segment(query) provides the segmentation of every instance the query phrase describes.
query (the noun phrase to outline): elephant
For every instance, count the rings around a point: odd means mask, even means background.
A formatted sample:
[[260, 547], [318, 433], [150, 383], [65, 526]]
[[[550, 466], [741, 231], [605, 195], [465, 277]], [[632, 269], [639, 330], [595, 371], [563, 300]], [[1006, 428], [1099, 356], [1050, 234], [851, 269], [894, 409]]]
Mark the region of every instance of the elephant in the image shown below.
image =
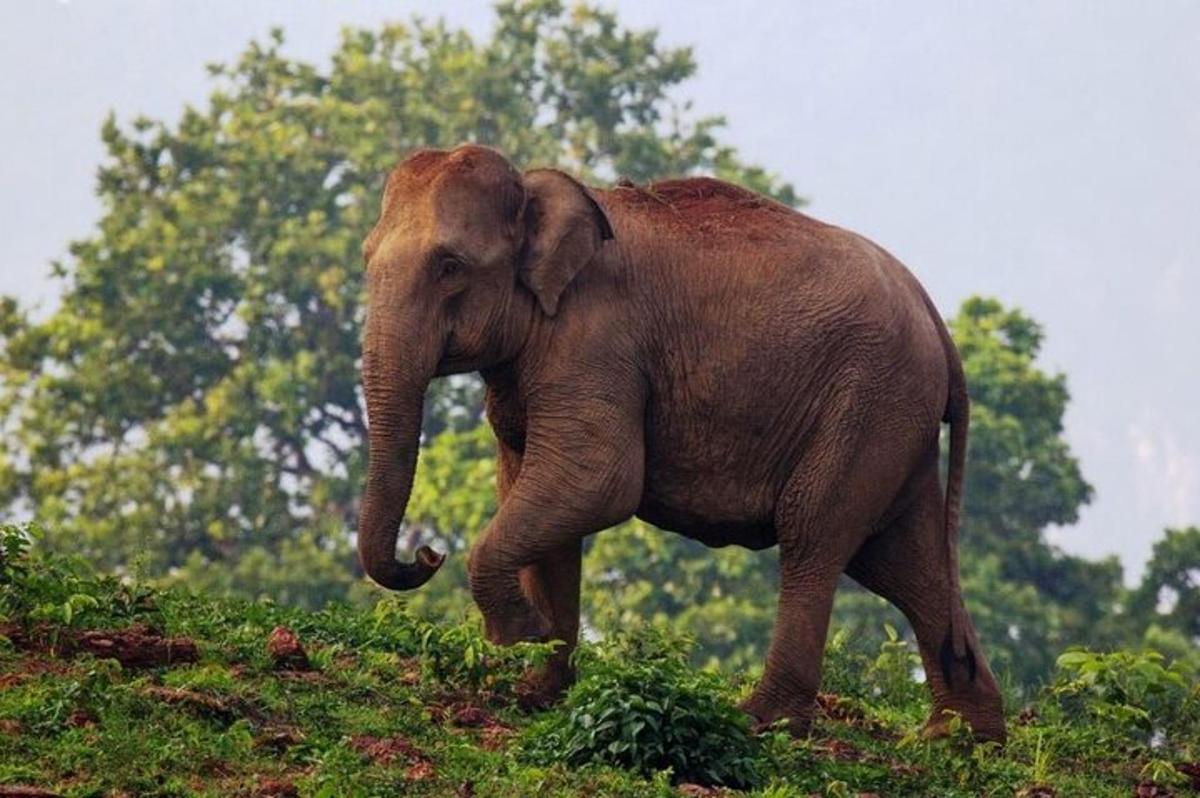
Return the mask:
[[[368, 461], [356, 539], [361, 567], [378, 584], [397, 591], [417, 588], [432, 577], [446, 556], [422, 545], [411, 562], [397, 560], [397, 542], [418, 458], [425, 391], [433, 377], [478, 371], [486, 385], [485, 408], [498, 445], [497, 511], [468, 555], [469, 586], [490, 641], [505, 646], [521, 640], [562, 641], [549, 661], [529, 678], [525, 694], [531, 706], [553, 702], [573, 680], [571, 652], [578, 638], [582, 543], [586, 537], [633, 517], [712, 546], [778, 547], [780, 590], [777, 614], [761, 680], [741, 706], [758, 725], [779, 722], [799, 735], [811, 724], [835, 588], [843, 572], [900, 609], [912, 624], [933, 701], [925, 732], [944, 735], [955, 712], [983, 739], [1005, 739], [1001, 697], [961, 597], [957, 554], [970, 404], [960, 356], [930, 298], [908, 269], [874, 242], [742, 188], [704, 176], [593, 189], [555, 168], [520, 171], [494, 149], [466, 143], [453, 149], [418, 149], [387, 175], [379, 219], [363, 243], [367, 296], [361, 368], [368, 423]], [[949, 425], [949, 473], [942, 488], [939, 441], [943, 421]]]

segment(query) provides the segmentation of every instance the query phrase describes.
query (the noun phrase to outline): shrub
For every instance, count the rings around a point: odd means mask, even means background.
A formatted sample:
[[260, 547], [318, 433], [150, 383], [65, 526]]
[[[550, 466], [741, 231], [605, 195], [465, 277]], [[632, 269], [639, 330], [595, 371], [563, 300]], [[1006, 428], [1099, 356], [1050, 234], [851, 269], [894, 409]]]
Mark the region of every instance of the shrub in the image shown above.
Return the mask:
[[909, 705], [921, 698], [925, 688], [913, 676], [921, 666], [921, 659], [909, 642], [901, 637], [895, 628], [889, 624], [884, 624], [886, 639], [881, 642], [878, 654], [865, 673], [865, 681], [874, 688], [873, 692], [884, 702], [897, 706]]
[[749, 718], [732, 703], [726, 680], [716, 673], [695, 669], [689, 665], [690, 643], [657, 631], [645, 631], [606, 642], [604, 648], [584, 647], [577, 658], [583, 677], [569, 692], [561, 709], [529, 730], [527, 748], [537, 760], [563, 762], [575, 768], [589, 764], [608, 764], [649, 775], [670, 769], [674, 781], [739, 787], [754, 784], [759, 777], [758, 744], [750, 732]]
[[487, 641], [478, 625], [464, 622], [450, 626], [422, 621], [418, 621], [423, 627], [420, 649], [423, 672], [427, 678], [449, 686], [491, 690], [509, 694], [528, 669], [538, 667], [546, 661], [558, 643], [539, 643], [524, 641], [511, 646], [500, 646]]
[[1073, 648], [1057, 659], [1058, 675], [1050, 690], [1067, 718], [1097, 723], [1108, 735], [1146, 744], [1154, 743], [1156, 736], [1193, 732], [1200, 726], [1200, 688], [1195, 675], [1181, 662], [1168, 664], [1159, 652], [1122, 650], [1106, 653]]
[[151, 592], [147, 587], [132, 580], [123, 581], [113, 576], [99, 575], [82, 558], [59, 555], [48, 557], [33, 552], [33, 544], [43, 533], [37, 524], [0, 524], [0, 619], [25, 623], [43, 621], [69, 626], [91, 623], [124, 624], [134, 619], [155, 615]]

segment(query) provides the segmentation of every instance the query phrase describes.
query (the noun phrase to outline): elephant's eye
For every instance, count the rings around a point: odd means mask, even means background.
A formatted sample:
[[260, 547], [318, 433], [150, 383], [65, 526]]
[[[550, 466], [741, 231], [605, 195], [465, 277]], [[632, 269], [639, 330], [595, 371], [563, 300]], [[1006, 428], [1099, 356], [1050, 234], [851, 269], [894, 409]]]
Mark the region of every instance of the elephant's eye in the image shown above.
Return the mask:
[[440, 277], [449, 277], [459, 273], [465, 268], [465, 263], [459, 256], [451, 254], [442, 254], [438, 260], [438, 273]]

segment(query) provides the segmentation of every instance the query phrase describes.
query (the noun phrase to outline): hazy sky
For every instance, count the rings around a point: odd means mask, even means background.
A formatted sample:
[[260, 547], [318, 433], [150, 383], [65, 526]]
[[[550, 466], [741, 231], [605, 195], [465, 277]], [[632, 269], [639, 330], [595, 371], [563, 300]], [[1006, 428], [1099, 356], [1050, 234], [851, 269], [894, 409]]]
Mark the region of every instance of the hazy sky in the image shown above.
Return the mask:
[[[1137, 574], [1164, 526], [1200, 523], [1200, 201], [1200, 2], [886, 2], [765, 2], [743, 5], [692, 0], [608, 0], [627, 25], [658, 27], [665, 43], [694, 45], [701, 71], [682, 91], [702, 114], [727, 114], [726, 140], [793, 183], [812, 200], [812, 214], [871, 236], [914, 269], [947, 315], [970, 293], [986, 293], [1024, 308], [1046, 326], [1045, 367], [1066, 372], [1073, 395], [1067, 435], [1098, 495], [1077, 525], [1051, 533], [1067, 550], [1090, 555], [1116, 554]], [[106, 112], [176, 119], [184, 103], [202, 103], [210, 88], [203, 64], [230, 58], [276, 23], [288, 31], [288, 53], [325, 64], [342, 26], [440, 14], [483, 35], [492, 19], [486, 2], [173, 2], [5, 1], [0, 40], [0, 292], [53, 305], [48, 262], [65, 255], [68, 240], [88, 234], [100, 212], [92, 186], [102, 151], [97, 132]]]

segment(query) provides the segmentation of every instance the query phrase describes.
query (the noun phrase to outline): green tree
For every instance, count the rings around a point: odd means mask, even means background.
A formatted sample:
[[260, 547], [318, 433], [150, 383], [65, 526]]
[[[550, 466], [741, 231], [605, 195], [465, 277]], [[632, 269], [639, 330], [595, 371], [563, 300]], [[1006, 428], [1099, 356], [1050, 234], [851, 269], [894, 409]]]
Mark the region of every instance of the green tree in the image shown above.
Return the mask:
[[1181, 529], [1168, 529], [1163, 538], [1156, 543], [1139, 586], [1131, 594], [1130, 611], [1139, 625], [1154, 625], [1181, 635], [1194, 645], [1200, 640], [1200, 526]]
[[961, 546], [964, 589], [983, 636], [998, 665], [1021, 683], [1032, 683], [1052, 672], [1055, 653], [1072, 643], [1096, 645], [1118, 642], [1123, 631], [1118, 611], [1122, 596], [1121, 569], [1115, 556], [1094, 562], [1066, 554], [1045, 540], [1048, 526], [1075, 523], [1080, 509], [1094, 495], [1063, 435], [1063, 419], [1069, 398], [1065, 375], [1044, 373], [1036, 364], [1044, 336], [1041, 326], [1018, 309], [1005, 307], [995, 299], [973, 298], [965, 302], [950, 327], [962, 355], [972, 401], [971, 438]]
[[[11, 299], [0, 304], [0, 414], [7, 446], [0, 453], [0, 508], [9, 516], [32, 514], [50, 529], [49, 546], [81, 553], [104, 567], [124, 567], [135, 555], [149, 574], [172, 574], [195, 583], [312, 604], [347, 595], [355, 581], [349, 547], [364, 460], [364, 424], [357, 365], [362, 308], [359, 246], [377, 211], [383, 175], [413, 148], [475, 141], [497, 147], [519, 164], [561, 165], [594, 180], [625, 176], [638, 180], [703, 170], [796, 203], [795, 192], [719, 143], [720, 117], [695, 118], [671, 94], [696, 68], [689, 49], [660, 47], [655, 31], [626, 30], [610, 12], [548, 0], [498, 3], [493, 35], [482, 41], [439, 22], [390, 25], [378, 31], [346, 30], [328, 68], [285, 57], [281, 31], [249, 46], [235, 63], [210, 67], [216, 87], [203, 107], [188, 107], [175, 124], [140, 118], [123, 127], [110, 117], [101, 130], [107, 153], [96, 185], [105, 210], [93, 235], [70, 246], [70, 257], [53, 266], [63, 285], [60, 306], [45, 320], [35, 321]], [[426, 429], [431, 445], [445, 432], [470, 435], [481, 417], [478, 379], [444, 380], [433, 389]], [[451, 538], [465, 528], [433, 508], [415, 524], [437, 523], [440, 535]]]

